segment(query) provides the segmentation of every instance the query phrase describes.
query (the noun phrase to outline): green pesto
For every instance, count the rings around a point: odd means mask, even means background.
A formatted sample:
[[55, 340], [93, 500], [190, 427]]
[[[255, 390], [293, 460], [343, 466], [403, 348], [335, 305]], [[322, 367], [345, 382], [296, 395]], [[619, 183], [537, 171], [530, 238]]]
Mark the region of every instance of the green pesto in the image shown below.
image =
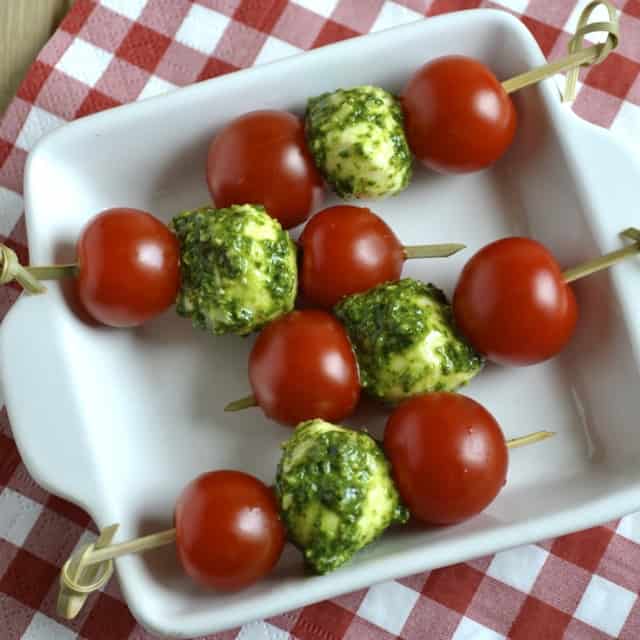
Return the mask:
[[383, 89], [371, 86], [361, 86], [346, 90], [341, 89], [309, 99], [306, 114], [306, 131], [308, 144], [317, 166], [336, 193], [344, 198], [377, 198], [395, 194], [404, 189], [410, 182], [412, 159], [404, 133], [402, 112], [398, 99]]
[[283, 454], [278, 467], [275, 487], [282, 517], [291, 541], [302, 550], [308, 566], [317, 573], [323, 574], [334, 570], [350, 561], [353, 555], [376, 538], [391, 524], [407, 522], [409, 515], [407, 509], [402, 505], [391, 476], [390, 465], [378, 443], [366, 433], [354, 431], [317, 419], [301, 423], [283, 446]]
[[261, 205], [234, 205], [223, 209], [208, 207], [186, 211], [174, 217], [170, 225], [178, 237], [181, 249], [181, 284], [176, 307], [178, 314], [191, 319], [194, 326], [217, 335], [230, 334], [246, 335], [293, 308], [297, 287], [296, 245], [277, 220], [270, 217]]
[[479, 373], [484, 363], [482, 356], [476, 352], [456, 330], [453, 323], [452, 308], [443, 292], [435, 286], [408, 278], [395, 282], [384, 283], [368, 291], [347, 297], [336, 306], [335, 313], [345, 326], [355, 351], [359, 367], [362, 387], [371, 395], [390, 402], [397, 402], [410, 396], [433, 391], [453, 391], [462, 386]]

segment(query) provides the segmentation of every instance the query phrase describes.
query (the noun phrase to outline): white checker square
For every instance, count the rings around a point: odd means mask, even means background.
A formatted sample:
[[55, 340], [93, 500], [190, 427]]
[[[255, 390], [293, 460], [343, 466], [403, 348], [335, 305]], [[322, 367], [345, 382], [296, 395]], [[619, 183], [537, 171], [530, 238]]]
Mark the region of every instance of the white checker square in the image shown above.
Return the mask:
[[395, 581], [390, 581], [372, 586], [368, 591], [358, 610], [357, 615], [395, 635], [399, 634], [411, 612], [419, 596], [417, 592]]
[[460, 622], [453, 635], [451, 640], [504, 640], [506, 637], [467, 617], [463, 617]]
[[21, 640], [74, 640], [77, 636], [75, 632], [67, 628], [55, 621], [51, 618], [39, 612], [36, 611], [29, 625], [24, 633], [21, 637]]
[[594, 573], [575, 612], [574, 617], [614, 637], [618, 636], [635, 602], [637, 596], [630, 591]]
[[6, 236], [10, 234], [24, 209], [24, 205], [22, 196], [13, 191], [0, 186], [0, 234]]
[[0, 536], [17, 546], [22, 546], [26, 538], [37, 520], [43, 509], [42, 505], [6, 487], [0, 494], [0, 512], [3, 516], [0, 519]]
[[528, 4], [529, 4], [529, 0], [493, 0], [494, 3], [519, 14], [525, 14], [526, 9]]
[[530, 592], [549, 554], [545, 549], [534, 545], [528, 545], [498, 553], [497, 552], [487, 570], [486, 574], [497, 580], [505, 583], [525, 593]]
[[64, 120], [34, 105], [32, 106], [19, 134], [16, 141], [17, 146], [29, 152], [42, 136], [65, 124]]
[[255, 65], [263, 64], [267, 63], [301, 53], [302, 50], [274, 36], [269, 36], [263, 46], [255, 61]]
[[374, 32], [383, 30], [422, 19], [424, 16], [404, 6], [397, 4], [392, 1], [387, 1], [383, 6], [376, 20], [372, 26], [371, 31]]
[[[622, 518], [618, 525], [616, 532], [619, 535], [623, 536], [632, 541], [640, 545], [640, 512], [635, 512]], [[614, 127], [616, 122], [618, 118], [614, 122]]]
[[56, 69], [70, 76], [91, 87], [95, 86], [102, 76], [109, 65], [113, 58], [113, 54], [79, 38], [75, 38], [57, 63]]
[[177, 88], [175, 85], [157, 76], [152, 74], [136, 100], [140, 100], [164, 94]]
[[340, 0], [291, 0], [296, 4], [303, 7], [308, 10], [325, 17], [329, 18], [337, 6], [339, 1]]
[[244, 625], [235, 640], [287, 640], [291, 637], [289, 633], [266, 622], [262, 621], [257, 621]]
[[230, 22], [230, 18], [221, 13], [209, 9], [198, 4], [193, 4], [174, 37], [179, 42], [208, 55], [214, 51], [227, 26]]
[[139, 17], [147, 2], [147, 0], [101, 0], [101, 4], [105, 7], [130, 19], [130, 20], [134, 21]]
[[[592, 0], [578, 0], [575, 5], [563, 28], [566, 33], [573, 34], [576, 32], [579, 18], [584, 9]], [[590, 23], [604, 21], [609, 21], [609, 15], [604, 5], [601, 5], [593, 11], [589, 20]], [[592, 42], [601, 42], [605, 40], [605, 35], [601, 33], [596, 32], [585, 35], [585, 40]]]

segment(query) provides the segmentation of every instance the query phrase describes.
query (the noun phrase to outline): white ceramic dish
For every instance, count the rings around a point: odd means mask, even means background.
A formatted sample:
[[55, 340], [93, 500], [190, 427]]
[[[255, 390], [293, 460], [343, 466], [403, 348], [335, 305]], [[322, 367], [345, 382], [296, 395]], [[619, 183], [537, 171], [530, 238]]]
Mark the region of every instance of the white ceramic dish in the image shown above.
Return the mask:
[[[348, 566], [325, 577], [305, 577], [299, 553], [289, 548], [274, 574], [256, 586], [236, 595], [217, 595], [199, 590], [182, 574], [171, 548], [117, 560], [118, 575], [129, 606], [142, 624], [159, 633], [188, 637], [230, 627], [382, 581], [601, 523], [640, 507], [640, 439], [635, 435], [640, 407], [640, 327], [640, 264], [630, 261], [575, 285], [581, 310], [578, 332], [570, 347], [552, 362], [524, 369], [489, 368], [465, 391], [491, 408], [509, 437], [544, 428], [559, 432], [553, 440], [513, 452], [507, 487], [484, 514], [460, 526], [430, 530], [406, 529], [391, 531]], [[43, 487], [86, 508], [100, 526], [120, 522], [119, 540], [170, 526], [174, 501], [183, 486], [201, 471], [222, 467], [248, 470], [270, 483], [287, 429], [267, 421], [256, 409], [239, 415], [223, 415], [224, 403], [247, 392], [246, 359], [252, 341], [237, 338], [211, 339], [170, 312], [138, 331], [114, 330], [88, 325], [69, 309], [63, 290], [54, 284], [47, 296], [21, 297], [1, 327], [1, 375], [15, 437], [28, 469]], [[28, 232], [33, 264], [72, 259], [78, 231], [94, 213], [113, 205], [147, 208], [166, 220], [179, 211], [208, 201], [203, 172], [207, 143], [214, 131], [233, 116], [257, 108], [284, 108], [302, 112], [307, 97], [342, 86], [371, 83], [397, 90], [423, 61], [447, 53], [462, 53], [482, 59], [503, 79], [545, 61], [526, 27], [506, 13], [483, 10], [448, 15], [317, 50], [294, 58], [182, 89], [169, 95], [89, 117], [58, 130], [41, 142], [29, 158], [25, 183]], [[410, 188], [399, 196], [373, 205], [406, 243], [464, 241], [470, 249], [446, 261], [412, 261], [405, 272], [436, 282], [450, 292], [461, 267], [476, 248], [502, 235], [529, 234], [546, 243], [567, 267], [620, 245], [617, 232], [634, 222], [639, 166], [606, 133], [579, 120], [560, 101], [554, 83], [548, 80], [515, 96], [520, 120], [516, 142], [506, 157], [491, 170], [464, 177], [440, 177], [418, 168]], [[351, 422], [380, 431], [384, 417], [364, 408]]]

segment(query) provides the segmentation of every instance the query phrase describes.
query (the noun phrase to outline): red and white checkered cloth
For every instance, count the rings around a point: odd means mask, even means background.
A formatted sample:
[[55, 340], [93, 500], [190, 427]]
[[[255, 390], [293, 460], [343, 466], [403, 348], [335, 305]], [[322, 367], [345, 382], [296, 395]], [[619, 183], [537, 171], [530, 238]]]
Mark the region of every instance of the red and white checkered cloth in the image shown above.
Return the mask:
[[[509, 10], [519, 16], [551, 59], [563, 55], [586, 0], [505, 0], [501, 2], [457, 0], [79, 0], [38, 57], [0, 123], [0, 240], [15, 248], [23, 261], [28, 260], [21, 193], [25, 158], [40, 136], [66, 121], [195, 82], [350, 37], [453, 10], [490, 6]], [[216, 638], [333, 640], [352, 639], [421, 639], [490, 640], [504, 638], [546, 640], [565, 639], [640, 638], [640, 513], [602, 527], [380, 585], [211, 637]], [[60, 566], [77, 546], [95, 539], [95, 529], [85, 512], [39, 489], [28, 475], [16, 449], [5, 410], [0, 415], [0, 640], [64, 640], [81, 637], [91, 640], [140, 640], [151, 637], [132, 618], [113, 580], [104, 591], [92, 596], [78, 619], [70, 623], [55, 616], [55, 602]], [[615, 3], [621, 11], [621, 45], [603, 64], [582, 72], [580, 92], [573, 108], [579, 115], [640, 145], [640, 0], [619, 0]], [[17, 286], [0, 289], [0, 321], [19, 294]]]

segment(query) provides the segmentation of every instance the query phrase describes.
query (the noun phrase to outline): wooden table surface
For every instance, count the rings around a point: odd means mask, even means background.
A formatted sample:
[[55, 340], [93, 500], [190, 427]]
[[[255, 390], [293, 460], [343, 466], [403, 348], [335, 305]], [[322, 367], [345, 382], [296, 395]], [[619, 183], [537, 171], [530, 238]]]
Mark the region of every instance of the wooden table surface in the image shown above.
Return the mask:
[[0, 0], [0, 114], [2, 114], [17, 89], [20, 82], [39, 51], [53, 32], [72, 4], [74, 0]]

